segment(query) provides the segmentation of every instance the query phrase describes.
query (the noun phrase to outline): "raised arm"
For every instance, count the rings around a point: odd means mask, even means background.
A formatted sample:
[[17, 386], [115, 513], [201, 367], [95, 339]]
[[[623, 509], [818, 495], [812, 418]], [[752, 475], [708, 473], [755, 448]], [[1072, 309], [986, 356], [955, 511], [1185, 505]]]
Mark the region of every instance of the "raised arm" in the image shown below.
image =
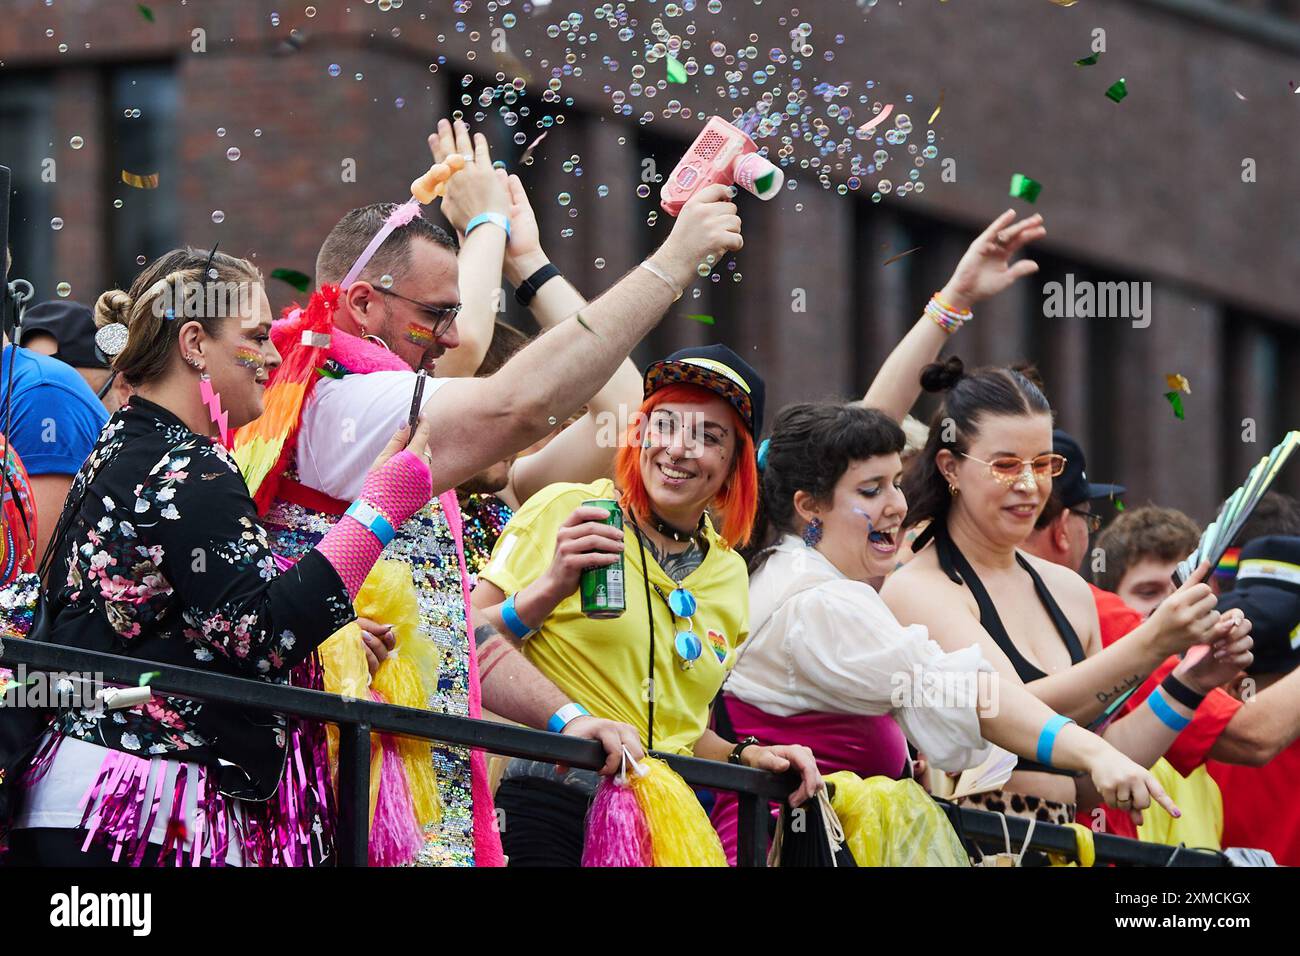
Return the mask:
[[[558, 481], [586, 483], [609, 474], [617, 448], [617, 441], [609, 441], [611, 434], [621, 439], [620, 431], [609, 424], [623, 423], [640, 404], [642, 392], [641, 375], [629, 358], [620, 363], [614, 374], [587, 403], [588, 412], [540, 451], [515, 461], [510, 470], [508, 486], [497, 494], [515, 510], [540, 489]], [[535, 215], [519, 177], [497, 171], [509, 193], [512, 232], [506, 255], [505, 272], [508, 281], [516, 287], [551, 262], [542, 248]], [[540, 286], [528, 305], [544, 332], [588, 306], [584, 297], [561, 275], [555, 275]]]
[[438, 374], [442, 377], [467, 377], [475, 374], [491, 342], [501, 289], [502, 259], [507, 243], [505, 230], [490, 222], [476, 226], [467, 237], [464, 230], [473, 218], [486, 212], [509, 216], [509, 201], [497, 170], [493, 169], [486, 139], [480, 132], [471, 139], [466, 123], [457, 119], [454, 126], [444, 119], [439, 121], [437, 132], [428, 138], [435, 162], [442, 163], [452, 152], [474, 158], [449, 179], [440, 210], [460, 238], [461, 246], [458, 258], [461, 311], [457, 318], [459, 344], [439, 359]]
[[490, 378], [449, 380], [430, 404], [432, 415], [430, 442], [435, 490], [445, 490], [535, 442], [595, 394], [695, 276], [698, 264], [708, 256], [738, 250], [742, 244], [740, 219], [726, 187], [717, 184], [701, 190], [682, 211], [667, 241], [647, 261], [650, 267], [636, 267], [594, 303], [534, 341]]
[[[1026, 258], [1011, 265], [1010, 258], [1027, 244], [1043, 237], [1046, 231], [1038, 214], [1016, 223], [1014, 210], [1008, 210], [998, 217], [969, 247], [938, 297], [947, 306], [956, 310], [967, 310], [1007, 288], [1020, 278], [1037, 272], [1038, 264]], [[878, 372], [862, 401], [865, 406], [880, 409], [899, 421], [906, 416], [920, 394], [919, 374], [925, 365], [935, 361], [950, 335], [924, 312], [912, 328], [890, 354]]]

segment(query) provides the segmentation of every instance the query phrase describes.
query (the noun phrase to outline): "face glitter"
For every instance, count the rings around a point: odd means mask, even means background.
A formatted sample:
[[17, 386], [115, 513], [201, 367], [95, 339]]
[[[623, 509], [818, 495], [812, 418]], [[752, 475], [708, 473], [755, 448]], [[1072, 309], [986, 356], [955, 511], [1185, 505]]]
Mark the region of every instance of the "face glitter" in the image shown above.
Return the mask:
[[405, 338], [412, 343], [426, 348], [434, 343], [434, 338], [432, 330], [416, 322], [409, 323], [405, 332]]
[[257, 371], [261, 370], [266, 366], [260, 351], [251, 347], [241, 346], [235, 349], [234, 361], [242, 367]]

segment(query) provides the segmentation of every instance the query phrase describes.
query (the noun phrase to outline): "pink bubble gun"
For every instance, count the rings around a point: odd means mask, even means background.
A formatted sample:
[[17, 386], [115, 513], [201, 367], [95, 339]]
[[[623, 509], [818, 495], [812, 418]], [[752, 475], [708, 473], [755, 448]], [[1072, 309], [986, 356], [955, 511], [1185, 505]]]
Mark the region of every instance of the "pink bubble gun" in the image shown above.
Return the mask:
[[758, 153], [758, 148], [750, 137], [737, 127], [718, 116], [712, 116], [661, 188], [661, 207], [671, 216], [677, 216], [683, 206], [696, 192], [710, 184], [738, 185], [762, 200], [769, 200], [779, 193], [785, 177], [780, 169]]

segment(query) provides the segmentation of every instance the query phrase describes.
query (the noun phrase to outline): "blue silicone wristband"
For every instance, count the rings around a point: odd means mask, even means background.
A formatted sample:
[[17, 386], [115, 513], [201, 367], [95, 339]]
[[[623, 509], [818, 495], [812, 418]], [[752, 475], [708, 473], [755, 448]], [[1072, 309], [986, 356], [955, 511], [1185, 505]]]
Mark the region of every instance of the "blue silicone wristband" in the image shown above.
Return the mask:
[[362, 500], [358, 499], [351, 504], [345, 513], [363, 525], [374, 534], [382, 546], [386, 546], [396, 536], [396, 530], [384, 515], [372, 505]]
[[1067, 717], [1057, 714], [1050, 718], [1043, 727], [1037, 743], [1036, 756], [1037, 762], [1046, 766], [1052, 766], [1051, 759], [1055, 740], [1061, 729], [1074, 721]]
[[510, 218], [500, 213], [489, 212], [480, 214], [474, 217], [467, 223], [464, 234], [467, 238], [475, 228], [485, 223], [494, 223], [503, 229], [509, 238], [511, 231]]
[[1164, 697], [1160, 689], [1156, 688], [1148, 697], [1148, 702], [1152, 710], [1160, 721], [1167, 727], [1176, 732], [1181, 732], [1190, 724], [1191, 718], [1184, 717], [1174, 711]]
[[500, 611], [503, 622], [506, 626], [517, 639], [523, 640], [533, 633], [534, 629], [528, 627], [519, 616], [515, 605], [516, 595], [511, 593], [501, 605]]
[[581, 705], [576, 703], [570, 703], [561, 708], [548, 719], [548, 730], [553, 733], [561, 733], [570, 721], [580, 716], [589, 716], [590, 712]]

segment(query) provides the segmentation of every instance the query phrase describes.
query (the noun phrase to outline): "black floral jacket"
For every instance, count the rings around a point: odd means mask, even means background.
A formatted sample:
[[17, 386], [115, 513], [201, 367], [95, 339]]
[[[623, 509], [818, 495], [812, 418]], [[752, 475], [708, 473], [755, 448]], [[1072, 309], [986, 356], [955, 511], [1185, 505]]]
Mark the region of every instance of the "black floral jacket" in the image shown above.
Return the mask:
[[[333, 567], [316, 551], [310, 551], [290, 569], [280, 573], [241, 473], [225, 448], [211, 438], [195, 434], [167, 409], [136, 396], [109, 420], [72, 486], [60, 524], [68, 527], [48, 578], [52, 641], [98, 651], [281, 683], [289, 683], [290, 671], [307, 660], [319, 643], [355, 617], [348, 593]], [[216, 770], [221, 792], [244, 799], [265, 799], [275, 792], [285, 755], [285, 719], [228, 706], [156, 695], [150, 702], [124, 711], [65, 710], [59, 717], [58, 729], [69, 736], [141, 756], [156, 755], [203, 763]]]

